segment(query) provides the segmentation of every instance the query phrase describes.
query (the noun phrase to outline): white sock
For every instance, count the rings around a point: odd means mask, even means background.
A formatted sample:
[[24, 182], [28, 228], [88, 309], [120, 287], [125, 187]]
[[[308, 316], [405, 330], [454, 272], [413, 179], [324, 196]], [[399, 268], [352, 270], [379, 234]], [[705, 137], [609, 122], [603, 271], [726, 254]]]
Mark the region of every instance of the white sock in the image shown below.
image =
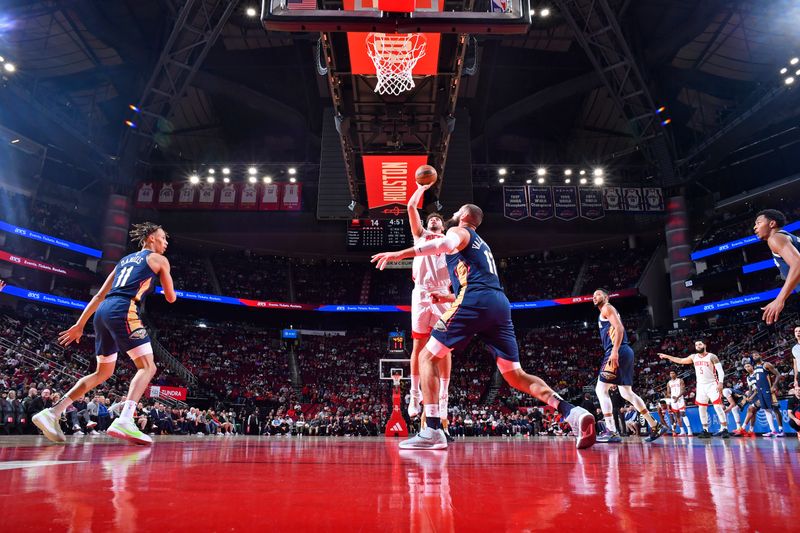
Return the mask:
[[440, 378], [439, 403], [439, 412], [442, 419], [447, 419], [448, 413], [448, 405], [449, 391], [448, 393], [450, 379]]
[[687, 432], [688, 435], [692, 435], [692, 430], [689, 421], [688, 416], [683, 415], [683, 421], [685, 425]]
[[604, 419], [606, 427], [607, 430], [611, 432], [616, 432], [617, 430], [616, 428], [614, 419], [612, 415], [605, 415], [604, 413]]
[[419, 398], [422, 396], [420, 386], [420, 375], [415, 375], [411, 374], [411, 384], [410, 391], [411, 395], [415, 398]]
[[123, 420], [132, 420], [137, 406], [135, 401], [130, 400], [126, 400], [120, 417]]
[[713, 404], [714, 409], [719, 419], [721, 429], [727, 430], [727, 417], [721, 404]]
[[65, 411], [74, 401], [66, 394], [58, 403], [51, 408], [52, 413], [57, 417], [60, 417]]
[[439, 406], [436, 402], [431, 404], [425, 404], [424, 409], [426, 417], [430, 417], [439, 418], [440, 415]]
[[772, 433], [777, 433], [775, 420], [774, 417], [773, 413], [768, 409], [764, 409], [768, 424]]
[[708, 410], [708, 406], [698, 406], [698, 412], [704, 432], [708, 430], [709, 423]]
[[732, 409], [732, 413], [737, 426], [737, 430], [742, 429], [741, 422], [740, 410], [738, 406], [734, 406]]

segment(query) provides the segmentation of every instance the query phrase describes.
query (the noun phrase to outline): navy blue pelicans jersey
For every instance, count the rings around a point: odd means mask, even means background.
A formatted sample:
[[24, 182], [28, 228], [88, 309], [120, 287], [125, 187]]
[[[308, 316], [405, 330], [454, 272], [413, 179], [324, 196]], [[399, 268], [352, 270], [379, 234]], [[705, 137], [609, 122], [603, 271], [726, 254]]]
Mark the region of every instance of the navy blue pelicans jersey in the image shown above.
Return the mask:
[[[769, 372], [765, 369], [763, 365], [760, 364], [754, 367], [754, 382], [759, 391], [770, 391]], [[749, 377], [748, 380], [749, 383]]]
[[469, 244], [461, 250], [451, 255], [446, 255], [446, 261], [454, 293], [457, 298], [463, 298], [462, 291], [491, 290], [502, 291], [497, 272], [496, 264], [490, 248], [476, 232], [469, 228], [464, 228], [469, 232], [470, 236]]
[[[609, 320], [605, 319], [601, 315], [598, 320], [598, 324], [601, 342], [605, 352], [609, 352], [612, 350], [617, 333], [618, 333], [612, 325]], [[629, 341], [626, 330], [622, 332], [623, 337], [621, 346], [629, 345]]]
[[143, 250], [126, 256], [118, 262], [112, 287], [107, 297], [121, 297], [126, 298], [137, 304], [144, 300], [147, 294], [154, 290], [156, 275], [147, 263], [147, 257], [153, 252], [149, 250]]
[[[783, 258], [778, 254], [773, 253], [773, 260], [777, 268], [779, 269], [781, 277], [784, 281], [788, 277], [789, 271], [789, 266]], [[779, 230], [778, 233], [786, 235], [797, 250], [800, 252], [800, 237], [787, 232], [784, 230]]]

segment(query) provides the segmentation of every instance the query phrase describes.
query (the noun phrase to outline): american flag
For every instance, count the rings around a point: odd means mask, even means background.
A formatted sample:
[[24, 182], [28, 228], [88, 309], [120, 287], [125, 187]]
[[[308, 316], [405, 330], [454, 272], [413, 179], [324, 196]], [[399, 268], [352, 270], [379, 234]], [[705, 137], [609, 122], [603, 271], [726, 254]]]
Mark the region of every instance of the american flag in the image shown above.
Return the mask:
[[317, 9], [317, 4], [316, 0], [287, 0], [287, 9], [292, 10], [313, 10]]

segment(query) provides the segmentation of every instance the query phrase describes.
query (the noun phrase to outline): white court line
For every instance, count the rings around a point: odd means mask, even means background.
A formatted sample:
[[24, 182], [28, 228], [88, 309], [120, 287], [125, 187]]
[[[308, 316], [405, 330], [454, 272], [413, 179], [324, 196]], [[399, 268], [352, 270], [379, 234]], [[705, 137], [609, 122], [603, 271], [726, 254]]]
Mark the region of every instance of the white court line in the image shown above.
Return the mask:
[[39, 460], [37, 461], [14, 461], [0, 462], [0, 471], [21, 468], [31, 468], [38, 467], [62, 465], [80, 463], [84, 463], [88, 461], [54, 461], [56, 460], [48, 461]]

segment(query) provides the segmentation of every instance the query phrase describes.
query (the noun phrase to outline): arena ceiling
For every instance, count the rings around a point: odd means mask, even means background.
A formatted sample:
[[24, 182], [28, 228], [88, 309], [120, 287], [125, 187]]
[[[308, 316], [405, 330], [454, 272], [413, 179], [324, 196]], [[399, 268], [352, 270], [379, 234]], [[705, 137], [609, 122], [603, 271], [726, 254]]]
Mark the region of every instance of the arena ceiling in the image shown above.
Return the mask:
[[[128, 169], [119, 169], [130, 133], [123, 121], [134, 118], [128, 104], [138, 102], [156, 67], [184, 2], [172, 0], [120, 0], [112, 2], [6, 0], [0, 8], [0, 54], [17, 64], [17, 72], [5, 76], [0, 94], [0, 124], [48, 147], [49, 156], [71, 163], [84, 171], [71, 176], [79, 188]], [[791, 0], [750, 1], [608, 0], [656, 105], [665, 105], [670, 155], [680, 172], [696, 176], [759, 137], [797, 124], [800, 107], [797, 89], [773, 97], [761, 113], [748, 117], [746, 113], [784, 83], [778, 70], [800, 51], [800, 6]], [[136, 162], [150, 168], [182, 168], [207, 162], [234, 161], [319, 161], [322, 110], [332, 104], [327, 81], [316, 72], [317, 35], [268, 32], [244, 11], [251, 3], [240, 0], [183, 93], [166, 112], [155, 148], [136, 155]], [[550, 18], [536, 18], [527, 35], [477, 38], [477, 73], [463, 78], [457, 105], [470, 109], [473, 164], [559, 164], [604, 163], [641, 180], [649, 171], [625, 120], [563, 17], [554, 9]], [[203, 0], [210, 11], [221, 2]]]

